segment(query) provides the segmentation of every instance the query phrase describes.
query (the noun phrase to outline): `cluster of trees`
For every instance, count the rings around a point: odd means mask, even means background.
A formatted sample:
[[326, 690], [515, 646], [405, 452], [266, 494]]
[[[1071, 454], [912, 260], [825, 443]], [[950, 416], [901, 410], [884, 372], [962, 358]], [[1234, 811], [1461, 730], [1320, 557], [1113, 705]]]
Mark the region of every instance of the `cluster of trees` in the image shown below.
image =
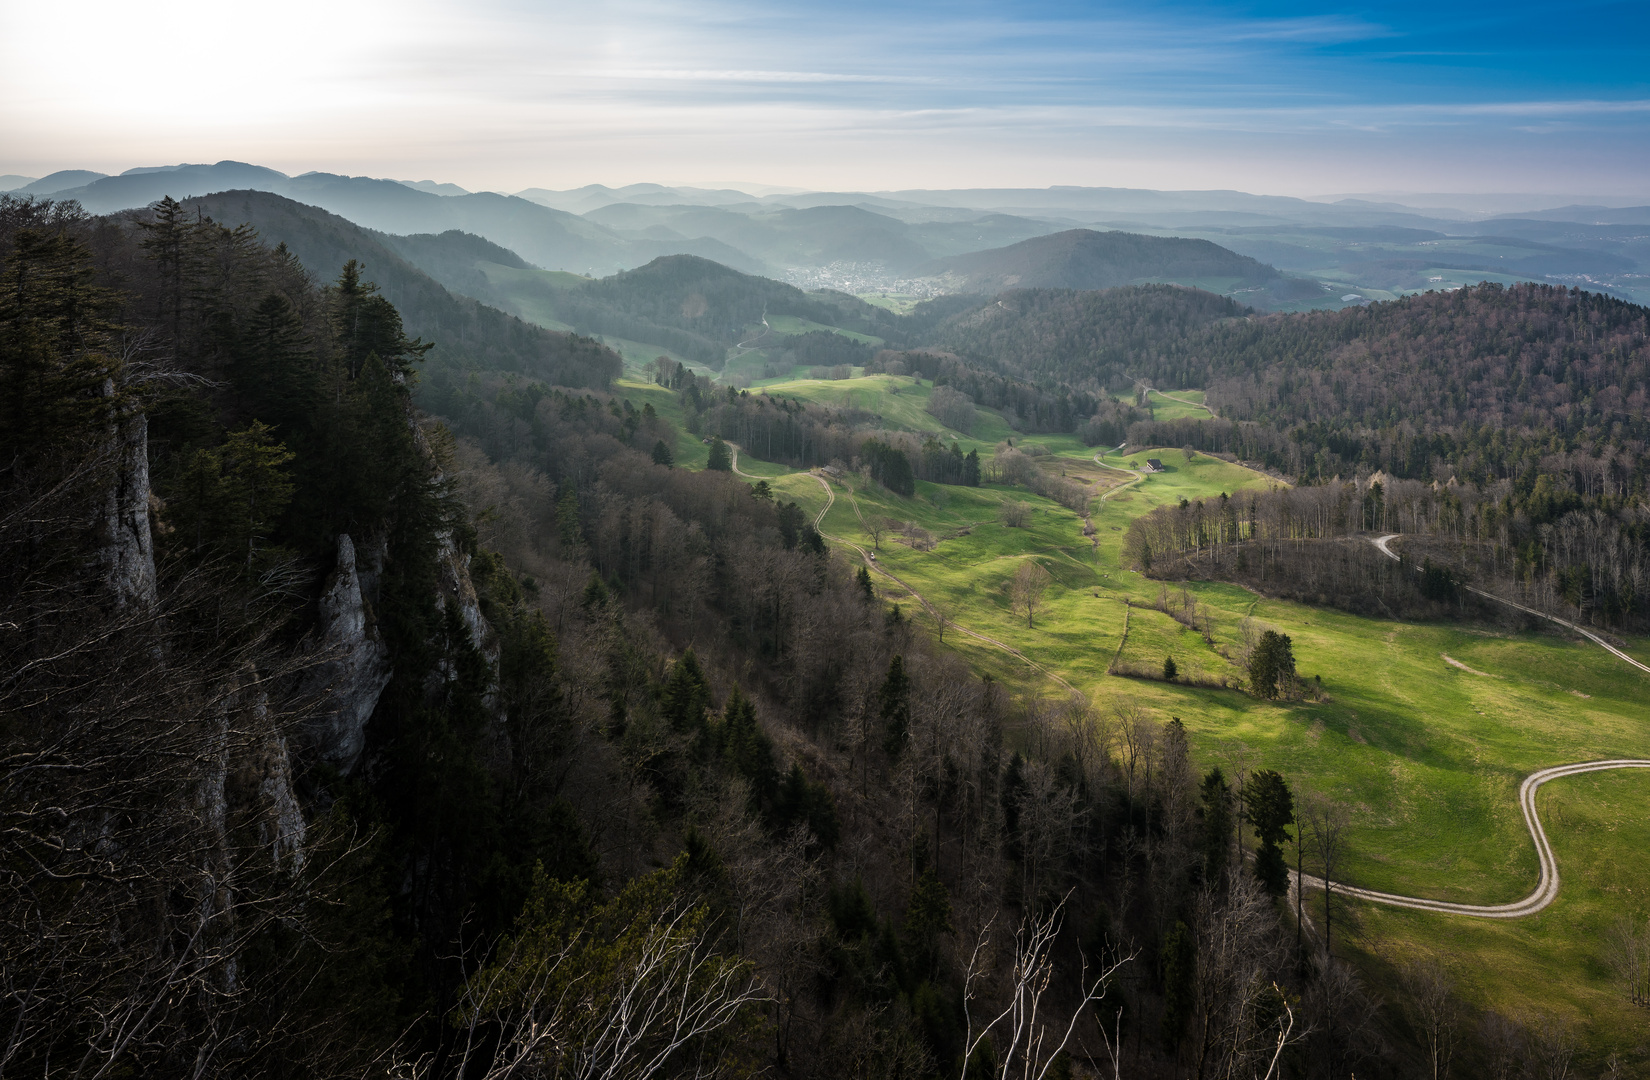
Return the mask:
[[1208, 403], [1229, 418], [1262, 421], [1282, 430], [1298, 428], [1324, 457], [1315, 472], [1326, 477], [1360, 464], [1398, 476], [1433, 479], [1433, 464], [1440, 461], [1466, 481], [1516, 477], [1543, 454], [1585, 447], [1596, 457], [1604, 447], [1645, 440], [1645, 384], [1650, 375], [1650, 312], [1609, 296], [1549, 285], [1484, 286], [1410, 296], [1390, 303], [1220, 326], [1209, 332], [1196, 382], [1209, 388]]
[[935, 386], [925, 409], [946, 426], [964, 435], [971, 435], [975, 420], [974, 402], [967, 395], [949, 386]]

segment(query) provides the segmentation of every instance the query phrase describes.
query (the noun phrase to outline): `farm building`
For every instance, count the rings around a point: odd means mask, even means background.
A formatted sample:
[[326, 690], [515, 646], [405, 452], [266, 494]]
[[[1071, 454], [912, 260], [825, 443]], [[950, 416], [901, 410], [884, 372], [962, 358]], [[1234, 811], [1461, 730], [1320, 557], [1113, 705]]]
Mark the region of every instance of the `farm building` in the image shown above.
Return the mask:
[[1146, 467], [1145, 471], [1154, 473], [1164, 471], [1164, 465], [1160, 459], [1147, 459]]

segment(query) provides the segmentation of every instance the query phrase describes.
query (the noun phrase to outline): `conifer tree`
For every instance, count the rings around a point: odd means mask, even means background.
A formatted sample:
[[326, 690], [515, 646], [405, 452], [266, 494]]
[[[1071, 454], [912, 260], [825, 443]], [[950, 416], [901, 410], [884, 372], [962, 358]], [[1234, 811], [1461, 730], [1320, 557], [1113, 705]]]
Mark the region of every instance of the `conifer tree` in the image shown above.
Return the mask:
[[890, 758], [897, 758], [908, 744], [910, 727], [909, 678], [905, 671], [902, 655], [895, 655], [891, 660], [887, 675], [879, 691], [879, 713], [884, 725], [883, 748]]
[[710, 701], [710, 688], [693, 649], [689, 647], [673, 665], [660, 694], [660, 714], [676, 732], [693, 732], [703, 728]]
[[1226, 869], [1232, 845], [1232, 821], [1231, 790], [1218, 766], [1204, 776], [1199, 792], [1202, 813], [1203, 851], [1203, 880], [1210, 887], [1217, 890], [1224, 887]]
[[1272, 896], [1280, 896], [1287, 890], [1288, 872], [1279, 845], [1290, 838], [1286, 827], [1295, 822], [1292, 795], [1284, 778], [1274, 770], [1260, 770], [1251, 775], [1244, 789], [1245, 813], [1260, 844], [1256, 852], [1254, 871], [1257, 878]]
[[251, 568], [260, 542], [266, 540], [274, 524], [285, 511], [295, 489], [285, 468], [294, 456], [283, 444], [274, 440], [269, 427], [255, 419], [246, 429], [228, 434], [220, 456], [223, 466], [221, 489], [228, 542], [234, 550], [244, 551], [246, 567]]
[[63, 232], [19, 231], [0, 286], [0, 457], [7, 461], [39, 459], [62, 445], [80, 449], [106, 434], [108, 422], [124, 415], [124, 397], [119, 385], [120, 362], [112, 355], [110, 334], [113, 329], [104, 313], [111, 302], [106, 292], [94, 286], [88, 249]]

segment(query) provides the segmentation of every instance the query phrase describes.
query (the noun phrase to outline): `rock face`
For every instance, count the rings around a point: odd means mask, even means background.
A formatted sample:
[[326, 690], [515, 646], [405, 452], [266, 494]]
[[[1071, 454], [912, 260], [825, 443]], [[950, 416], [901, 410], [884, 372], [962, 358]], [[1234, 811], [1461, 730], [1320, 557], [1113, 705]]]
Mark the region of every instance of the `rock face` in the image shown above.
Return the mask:
[[439, 589], [442, 599], [458, 611], [468, 630], [472, 645], [484, 654], [490, 662], [496, 663], [498, 648], [491, 626], [482, 614], [477, 593], [468, 572], [469, 556], [461, 552], [453, 542], [450, 534], [443, 534], [440, 539], [439, 558], [440, 577]]
[[116, 474], [108, 489], [104, 514], [104, 535], [99, 554], [101, 570], [118, 606], [146, 606], [154, 601], [156, 580], [151, 525], [149, 514], [151, 496], [147, 450], [147, 420], [145, 414], [138, 413], [115, 429]]
[[385, 647], [373, 623], [357, 571], [355, 546], [347, 534], [339, 535], [338, 560], [320, 603], [320, 643], [325, 659], [305, 680], [305, 690], [320, 697], [319, 717], [311, 724], [310, 739], [322, 758], [342, 772], [352, 771], [362, 755], [366, 726], [392, 674]]

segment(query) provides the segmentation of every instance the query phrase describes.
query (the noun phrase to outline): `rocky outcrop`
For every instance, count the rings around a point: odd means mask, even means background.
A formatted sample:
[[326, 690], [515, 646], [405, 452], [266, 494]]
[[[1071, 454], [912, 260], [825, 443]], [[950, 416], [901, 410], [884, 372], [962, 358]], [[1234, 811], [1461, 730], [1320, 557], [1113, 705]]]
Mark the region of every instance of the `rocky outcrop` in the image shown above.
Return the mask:
[[481, 612], [478, 596], [468, 572], [470, 557], [459, 550], [452, 540], [450, 534], [440, 536], [439, 563], [439, 589], [442, 599], [458, 611], [468, 630], [472, 645], [484, 654], [490, 662], [497, 662], [498, 646], [492, 628]]
[[101, 570], [118, 606], [146, 606], [154, 602], [156, 578], [150, 516], [151, 496], [147, 450], [147, 417], [140, 412], [116, 427], [113, 434], [116, 473], [107, 491], [104, 515], [104, 531], [98, 557]]
[[347, 534], [338, 536], [338, 559], [320, 602], [319, 643], [323, 660], [306, 678], [304, 689], [319, 698], [319, 707], [309, 727], [310, 741], [322, 759], [342, 772], [350, 772], [359, 761], [364, 747], [366, 726], [392, 673], [385, 647], [377, 631], [357, 573], [355, 545]]

